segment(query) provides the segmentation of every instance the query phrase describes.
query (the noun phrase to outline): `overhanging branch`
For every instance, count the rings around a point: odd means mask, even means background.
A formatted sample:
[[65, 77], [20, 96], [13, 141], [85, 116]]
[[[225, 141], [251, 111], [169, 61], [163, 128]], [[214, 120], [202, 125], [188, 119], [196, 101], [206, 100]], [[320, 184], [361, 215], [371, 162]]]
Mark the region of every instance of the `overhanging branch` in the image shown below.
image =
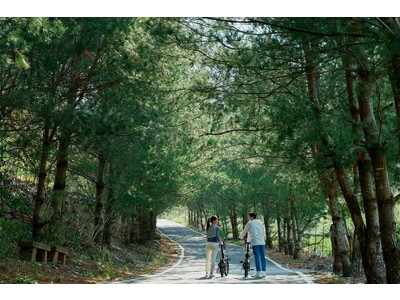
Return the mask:
[[221, 135], [234, 132], [256, 132], [264, 130], [266, 128], [257, 128], [253, 129], [247, 128], [234, 128], [236, 129], [225, 130], [227, 131], [213, 133], [211, 132], [205, 132], [200, 135], [199, 136], [199, 137], [208, 136], [214, 136]]

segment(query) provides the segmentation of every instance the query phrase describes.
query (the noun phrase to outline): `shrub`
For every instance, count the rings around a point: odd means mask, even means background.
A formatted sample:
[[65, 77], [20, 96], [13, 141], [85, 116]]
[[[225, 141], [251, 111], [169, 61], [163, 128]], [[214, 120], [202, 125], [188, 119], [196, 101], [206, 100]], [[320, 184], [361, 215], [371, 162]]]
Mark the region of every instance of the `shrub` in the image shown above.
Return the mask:
[[22, 240], [29, 240], [31, 236], [29, 229], [23, 224], [15, 220], [4, 219], [0, 218], [0, 256], [8, 255], [12, 255], [17, 256], [19, 251], [18, 242]]
[[27, 276], [22, 276], [17, 278], [16, 279], [16, 283], [19, 284], [37, 284], [37, 281]]

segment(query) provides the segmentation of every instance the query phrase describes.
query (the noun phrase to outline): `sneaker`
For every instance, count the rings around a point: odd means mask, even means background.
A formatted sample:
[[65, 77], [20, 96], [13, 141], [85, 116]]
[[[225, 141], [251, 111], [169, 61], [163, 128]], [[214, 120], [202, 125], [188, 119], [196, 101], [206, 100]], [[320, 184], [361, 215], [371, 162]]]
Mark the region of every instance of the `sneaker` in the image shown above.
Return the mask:
[[215, 277], [215, 275], [211, 273], [208, 277], [210, 279]]
[[260, 271], [257, 271], [256, 274], [250, 276], [253, 277], [260, 278], [261, 276], [260, 272], [261, 273]]
[[261, 277], [264, 278], [266, 277], [266, 271], [261, 271]]

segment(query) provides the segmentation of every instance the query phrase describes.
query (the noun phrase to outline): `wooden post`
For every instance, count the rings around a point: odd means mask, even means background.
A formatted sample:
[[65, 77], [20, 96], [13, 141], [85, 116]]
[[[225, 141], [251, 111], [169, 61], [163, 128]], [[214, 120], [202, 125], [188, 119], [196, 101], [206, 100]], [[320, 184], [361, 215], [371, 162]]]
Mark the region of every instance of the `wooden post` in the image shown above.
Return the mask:
[[32, 242], [22, 241], [20, 243], [19, 241], [20, 253], [20, 257], [24, 259], [29, 260], [34, 263], [36, 260], [47, 262], [47, 251], [50, 251], [50, 246], [40, 243], [36, 242]]
[[56, 264], [58, 261], [58, 256], [59, 252], [58, 251], [55, 251], [54, 255], [53, 253], [53, 259], [52, 260], [53, 264]]
[[53, 264], [57, 264], [60, 260], [63, 265], [66, 265], [66, 259], [68, 254], [68, 250], [66, 248], [58, 246], [53, 246], [52, 245], [50, 254], [51, 254]]
[[35, 248], [32, 248], [32, 252], [31, 261], [32, 263], [36, 261], [37, 248], [33, 247]]

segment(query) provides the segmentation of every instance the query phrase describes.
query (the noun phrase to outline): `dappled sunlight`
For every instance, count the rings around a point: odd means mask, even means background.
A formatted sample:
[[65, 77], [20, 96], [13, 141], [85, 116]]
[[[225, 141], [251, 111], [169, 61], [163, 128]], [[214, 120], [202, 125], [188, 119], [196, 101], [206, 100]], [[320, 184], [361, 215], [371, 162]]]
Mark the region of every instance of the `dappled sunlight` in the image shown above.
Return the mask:
[[[157, 227], [164, 234], [181, 245], [184, 249], [183, 258], [180, 263], [172, 266], [171, 269], [160, 270], [160, 274], [155, 274], [129, 280], [122, 281], [121, 283], [135, 283], [166, 284], [170, 283], [191, 284], [196, 283], [203, 284], [222, 284], [227, 283], [234, 284], [268, 284], [285, 283], [302, 284], [306, 283], [305, 279], [300, 275], [293, 271], [284, 270], [267, 259], [267, 276], [261, 279], [252, 277], [244, 278], [244, 274], [241, 268], [241, 261], [244, 255], [244, 248], [236, 245], [227, 244], [226, 251], [230, 258], [230, 271], [228, 277], [221, 277], [216, 273], [217, 269], [217, 264], [215, 267], [215, 278], [209, 279], [205, 279], [205, 238], [202, 234], [176, 223], [166, 220], [158, 220]], [[219, 260], [220, 255], [219, 253], [216, 260]], [[252, 268], [254, 263], [252, 260]]]

